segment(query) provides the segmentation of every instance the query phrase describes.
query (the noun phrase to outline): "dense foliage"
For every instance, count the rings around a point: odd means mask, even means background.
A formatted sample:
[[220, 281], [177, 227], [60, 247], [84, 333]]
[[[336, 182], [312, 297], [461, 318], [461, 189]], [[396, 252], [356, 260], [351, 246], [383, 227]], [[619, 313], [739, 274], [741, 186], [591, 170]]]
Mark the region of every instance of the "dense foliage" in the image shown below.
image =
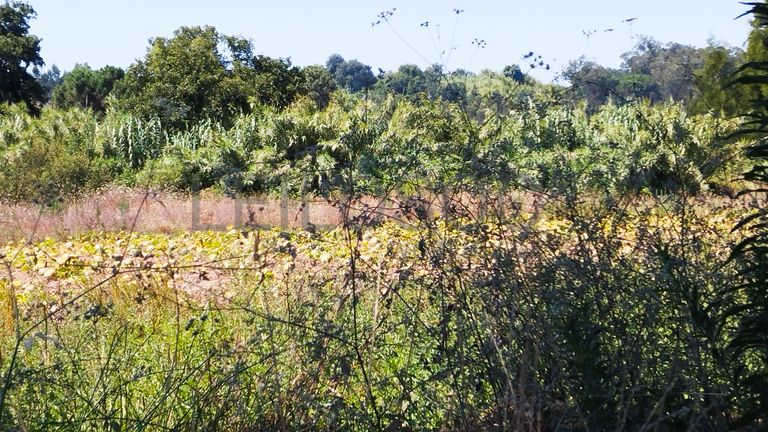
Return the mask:
[[[732, 258], [745, 266], [743, 274], [745, 280], [736, 293], [747, 299], [748, 304], [744, 307], [732, 306], [731, 313], [738, 321], [737, 332], [729, 346], [734, 366], [733, 378], [746, 402], [738, 422], [738, 426], [764, 428], [768, 421], [768, 343], [766, 327], [768, 323], [768, 209], [763, 201], [752, 214], [742, 220], [737, 228], [746, 235], [745, 239], [733, 248]], [[768, 38], [768, 3], [748, 3], [755, 18], [754, 24], [756, 29], [750, 39], [750, 46], [761, 42], [762, 54], [753, 54], [751, 61], [742, 67], [733, 85], [748, 85], [758, 89], [755, 105], [747, 114], [747, 119], [740, 132], [757, 140], [747, 148], [747, 155], [754, 164], [744, 177], [757, 186], [748, 192], [763, 194], [767, 193], [768, 177], [768, 95], [763, 91], [768, 81], [768, 56], [764, 52]]]
[[155, 117], [161, 119], [169, 128], [182, 129], [206, 119], [225, 120], [236, 113], [248, 110], [250, 103], [267, 103], [280, 107], [290, 103], [301, 86], [301, 77], [299, 69], [291, 66], [289, 61], [272, 59], [262, 56], [254, 56], [250, 42], [239, 38], [222, 35], [212, 27], [183, 27], [175, 32], [174, 37], [169, 39], [160, 37], [153, 40], [145, 59], [139, 61], [128, 69], [124, 78], [116, 85], [117, 105], [120, 109], [148, 118]]
[[[459, 70], [449, 73], [437, 64], [423, 70], [412, 64], [375, 76], [369, 66], [334, 53], [324, 66], [295, 67], [288, 61], [255, 54], [252, 41], [222, 34], [212, 27], [182, 27], [171, 36], [152, 39], [146, 55], [126, 70], [107, 66], [96, 71], [83, 64], [62, 75], [54, 68], [44, 74], [35, 69], [36, 88], [51, 94], [51, 102], [41, 115], [33, 110], [31, 117], [11, 105], [0, 108], [0, 159], [0, 200], [21, 201], [62, 198], [111, 184], [149, 186], [180, 190], [213, 187], [227, 193], [280, 193], [287, 187], [292, 193], [321, 195], [346, 189], [353, 178], [358, 191], [375, 194], [395, 188], [465, 184], [469, 178], [498, 186], [550, 190], [609, 190], [622, 193], [658, 192], [728, 190], [727, 184], [744, 165], [737, 140], [725, 139], [738, 125], [730, 116], [745, 109], [746, 92], [737, 86], [722, 88], [743, 55], [737, 50], [716, 46], [700, 49], [641, 38], [635, 50], [624, 55], [625, 68], [613, 71], [589, 62], [572, 63], [565, 73], [572, 86], [541, 85], [526, 75], [519, 65], [509, 65], [502, 73], [487, 71], [477, 74]], [[37, 39], [24, 33], [34, 12], [28, 5], [14, 3], [3, 6], [16, 31], [37, 53]], [[540, 57], [529, 52], [530, 67], [538, 67]], [[34, 56], [21, 65], [39, 65], [42, 60]], [[746, 58], [759, 56], [751, 41]], [[19, 63], [19, 59], [3, 54], [4, 61]], [[4, 96], [6, 103], [19, 100]], [[755, 85], [747, 93], [760, 92]]]
[[34, 8], [24, 3], [15, 1], [0, 3], [0, 102], [24, 102], [29, 110], [35, 111], [42, 100], [43, 90], [28, 69], [34, 66], [43, 66], [43, 61], [39, 54], [40, 48], [40, 39], [33, 35], [29, 35], [29, 20], [35, 16]]
[[[395, 204], [409, 217], [407, 226], [389, 222], [374, 228], [365, 223], [322, 233], [238, 230], [165, 234], [90, 233], [59, 242], [15, 243], [0, 249], [15, 277], [1, 279], [0, 318], [2, 352], [18, 354], [0, 358], [6, 381], [5, 419], [29, 429], [60, 429], [289, 430], [643, 430], [651, 423], [658, 430], [723, 430], [746, 395], [734, 392], [721, 356], [734, 328], [715, 324], [725, 309], [745, 301], [719, 302], [719, 295], [739, 285], [738, 268], [721, 266], [735, 237], [728, 232], [744, 210], [692, 201], [566, 203], [557, 199], [531, 208], [525, 197], [510, 196], [505, 206], [487, 202], [486, 219], [458, 210], [451, 222], [425, 218], [405, 200]], [[456, 196], [455, 206], [471, 204]]]
[[259, 105], [250, 113], [231, 117], [231, 127], [209, 119], [181, 132], [168, 128], [160, 121], [110, 110], [102, 117], [80, 109], [44, 109], [40, 117], [32, 117], [18, 108], [4, 107], [0, 116], [0, 156], [4, 161], [0, 176], [0, 198], [13, 201], [31, 200], [49, 192], [40, 187], [43, 181], [58, 182], [55, 189], [64, 197], [113, 182], [178, 190], [213, 187], [228, 193], [279, 193], [287, 186], [291, 193], [322, 195], [346, 189], [350, 172], [359, 191], [376, 195], [393, 188], [405, 191], [414, 186], [459, 185], [476, 181], [508, 187], [579, 192], [602, 190], [623, 193], [688, 191], [694, 194], [729, 182], [743, 166], [739, 141], [725, 138], [736, 129], [737, 122], [708, 115], [689, 115], [680, 104], [653, 105], [646, 102], [628, 105], [607, 104], [591, 115], [583, 104], [571, 107], [556, 104], [546, 93], [523, 97], [502, 115], [491, 98], [476, 110], [481, 119], [470, 118], [459, 105], [440, 100], [388, 98], [376, 103], [338, 92], [322, 110], [309, 99], [301, 99], [282, 110]]
[[[151, 39], [146, 55], [125, 70], [113, 67], [40, 71], [39, 39], [27, 32], [34, 9], [20, 2], [5, 2], [0, 13], [0, 204], [54, 213], [89, 194], [119, 186], [144, 190], [142, 205], [152, 199], [164, 207], [161, 190], [196, 194], [205, 188], [215, 196], [276, 195], [323, 200], [342, 221], [336, 229], [286, 232], [257, 225], [251, 205], [249, 222], [225, 232], [87, 232], [61, 239], [0, 240], [0, 430], [639, 430], [764, 430], [768, 388], [766, 215], [765, 204], [768, 61], [768, 9], [764, 3], [750, 4], [756, 20], [745, 51], [713, 44], [702, 49], [643, 37], [616, 70], [580, 58], [563, 71], [569, 85], [539, 83], [525, 72], [547, 64], [532, 51], [502, 71], [473, 72], [409, 65], [375, 74], [367, 64], [334, 53], [324, 65], [295, 67], [289, 59], [258, 55], [254, 42], [223, 34], [212, 27], [181, 27], [171, 36]], [[734, 187], [754, 186], [748, 196], [736, 199]]]
[[65, 74], [51, 91], [51, 104], [58, 108], [67, 108], [76, 107], [89, 108], [96, 112], [101, 113], [105, 112], [107, 107], [107, 98], [117, 81], [121, 80], [125, 72], [119, 68], [108, 66], [93, 71], [88, 65], [77, 65], [73, 70]]

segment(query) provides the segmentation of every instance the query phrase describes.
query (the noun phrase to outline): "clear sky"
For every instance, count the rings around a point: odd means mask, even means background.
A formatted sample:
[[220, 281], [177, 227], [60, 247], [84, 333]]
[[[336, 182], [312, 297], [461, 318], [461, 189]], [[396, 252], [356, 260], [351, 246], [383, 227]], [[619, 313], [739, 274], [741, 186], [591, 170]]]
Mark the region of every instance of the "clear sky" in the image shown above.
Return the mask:
[[[521, 56], [532, 50], [552, 65], [552, 73], [535, 73], [538, 78], [548, 80], [569, 61], [584, 56], [606, 66], [619, 67], [622, 53], [631, 50], [638, 35], [649, 35], [662, 42], [676, 42], [704, 47], [710, 38], [741, 48], [749, 31], [749, 17], [734, 20], [748, 8], [735, 0], [436, 0], [282, 0], [260, 1], [224, 0], [213, 1], [193, 0], [29, 0], [39, 15], [31, 24], [31, 32], [42, 38], [42, 56], [48, 66], [55, 64], [62, 70], [69, 70], [77, 63], [86, 63], [95, 68], [107, 65], [126, 67], [145, 54], [150, 37], [171, 35], [179, 26], [212, 25], [224, 34], [241, 36], [253, 40], [256, 53], [277, 57], [289, 57], [297, 65], [324, 64], [330, 54], [339, 53], [347, 59], [355, 58], [377, 69], [392, 70], [405, 63], [414, 63], [424, 67], [432, 63], [445, 63], [448, 69], [462, 68], [477, 71], [484, 69], [502, 70], [505, 65], [524, 62]], [[372, 26], [380, 12], [394, 9], [389, 23]], [[484, 49], [472, 44], [474, 39], [486, 41]], [[458, 16], [453, 9], [464, 10]], [[420, 26], [428, 20], [429, 27]]]

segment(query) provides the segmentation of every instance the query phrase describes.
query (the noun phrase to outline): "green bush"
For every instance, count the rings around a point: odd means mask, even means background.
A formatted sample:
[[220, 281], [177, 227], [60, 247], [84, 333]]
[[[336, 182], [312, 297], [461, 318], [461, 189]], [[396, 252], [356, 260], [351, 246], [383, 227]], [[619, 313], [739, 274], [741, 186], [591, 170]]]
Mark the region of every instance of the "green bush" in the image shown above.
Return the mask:
[[57, 199], [69, 198], [87, 191], [96, 189], [110, 182], [114, 174], [106, 161], [99, 159], [89, 159], [86, 154], [69, 152], [53, 144], [36, 141], [26, 146], [4, 153], [3, 167], [0, 171], [0, 199], [7, 201], [30, 201], [47, 203]]
[[45, 109], [39, 118], [28, 116], [12, 106], [2, 110], [4, 114], [0, 118], [0, 130], [4, 131], [0, 145], [0, 199], [6, 201], [32, 201], [49, 203], [95, 189], [109, 183], [116, 174], [114, 163], [100, 155], [93, 146], [93, 138], [97, 124], [92, 115], [80, 110], [62, 111]]

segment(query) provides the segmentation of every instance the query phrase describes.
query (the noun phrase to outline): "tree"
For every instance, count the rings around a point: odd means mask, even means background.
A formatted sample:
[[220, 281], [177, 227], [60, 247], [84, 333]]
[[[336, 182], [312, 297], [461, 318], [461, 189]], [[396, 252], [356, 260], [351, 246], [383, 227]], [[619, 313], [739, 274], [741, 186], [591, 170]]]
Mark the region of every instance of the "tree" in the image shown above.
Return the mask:
[[337, 85], [350, 91], [355, 92], [369, 88], [376, 82], [376, 78], [371, 71], [371, 67], [364, 64], [355, 59], [347, 61], [343, 59], [344, 58], [338, 54], [331, 55], [325, 65], [333, 77]]
[[119, 105], [126, 110], [146, 116], [156, 116], [172, 127], [180, 127], [207, 117], [221, 116], [219, 85], [226, 73], [221, 55], [218, 50], [220, 36], [213, 27], [182, 27], [174, 33], [174, 37], [169, 39], [159, 37], [152, 40], [145, 58], [130, 66], [125, 77], [116, 88], [119, 99]]
[[285, 109], [294, 99], [297, 95], [305, 93], [304, 84], [304, 77], [300, 68], [292, 65], [290, 59], [272, 58], [262, 55], [258, 55], [236, 61], [234, 68], [228, 74], [228, 79], [238, 81], [244, 85], [239, 88], [239, 92], [248, 96], [259, 103]]
[[638, 99], [647, 99], [656, 103], [672, 99], [690, 104], [694, 96], [695, 80], [695, 72], [700, 70], [703, 64], [704, 50], [676, 43], [663, 45], [649, 37], [641, 37], [633, 50], [622, 55], [624, 62], [621, 69], [606, 68], [583, 58], [569, 64], [564, 73], [565, 78], [571, 81], [573, 93], [578, 97], [586, 99], [592, 109], [604, 103], [613, 96], [617, 96], [619, 100]]
[[424, 73], [418, 66], [411, 64], [400, 65], [397, 71], [387, 73], [378, 81], [377, 86], [382, 93], [390, 93], [412, 97], [427, 92], [427, 84]]
[[123, 78], [125, 72], [118, 67], [107, 66], [97, 70], [93, 70], [86, 64], [75, 66], [72, 71], [64, 74], [59, 85], [53, 90], [51, 103], [55, 106], [63, 108], [76, 107], [89, 108], [102, 113], [106, 111], [106, 98], [112, 90], [116, 82]]
[[645, 74], [623, 73], [619, 75], [616, 85], [616, 93], [624, 99], [647, 99], [652, 101], [656, 101], [660, 100], [658, 83], [654, 80], [652, 76]]
[[694, 72], [702, 66], [702, 61], [703, 50], [677, 43], [670, 43], [664, 46], [650, 37], [641, 37], [634, 50], [623, 54], [624, 68], [629, 74], [646, 75], [652, 77], [658, 89], [658, 93], [652, 101], [659, 102], [670, 99], [678, 101], [688, 102], [692, 99], [694, 88]]
[[15, 103], [24, 102], [30, 111], [37, 111], [43, 99], [43, 89], [28, 70], [32, 66], [41, 67], [44, 63], [39, 54], [40, 48], [40, 39], [28, 33], [30, 20], [36, 16], [34, 9], [28, 4], [16, 1], [0, 4], [0, 102], [6, 102]]
[[576, 98], [581, 99], [585, 99], [591, 110], [595, 110], [617, 94], [617, 87], [624, 72], [616, 69], [607, 68], [599, 65], [592, 61], [588, 61], [582, 58], [576, 61], [570, 62], [563, 74], [566, 79], [570, 81], [571, 85], [571, 90]]
[[[752, 29], [748, 37], [746, 45], [746, 50], [744, 54], [744, 64], [759, 64], [768, 62], [768, 29], [761, 25], [758, 19], [752, 21]], [[768, 84], [755, 82], [749, 84], [741, 85], [742, 89], [747, 95], [747, 99], [751, 101], [763, 100], [768, 94]], [[757, 76], [766, 75], [766, 71], [759, 70], [754, 68], [750, 71], [752, 76]]]
[[125, 76], [115, 87], [118, 107], [148, 117], [157, 117], [173, 129], [179, 129], [208, 118], [213, 118], [226, 121], [236, 114], [250, 111], [252, 103], [271, 105], [283, 109], [302, 91], [303, 77], [299, 68], [291, 65], [288, 59], [275, 59], [265, 56], [254, 56], [251, 42], [241, 38], [219, 34], [213, 26], [201, 27], [183, 27], [177, 30], [172, 38], [159, 37], [153, 40], [144, 59], [130, 66]]
[[32, 73], [36, 80], [43, 90], [43, 97], [45, 101], [50, 101], [54, 88], [60, 84], [62, 79], [61, 72], [58, 67], [54, 64], [50, 69], [42, 73], [38, 67], [33, 67]]
[[332, 76], [336, 74], [336, 72], [341, 64], [345, 63], [344, 59], [341, 55], [337, 54], [332, 54], [328, 59], [326, 63], [326, 67], [329, 72]]
[[440, 95], [442, 99], [449, 102], [458, 103], [465, 103], [468, 97], [467, 92], [467, 87], [465, 81], [456, 80], [452, 80], [445, 83], [442, 87]]
[[[446, 82], [446, 74], [441, 64], [434, 64], [424, 69], [424, 74], [425, 84], [428, 94], [432, 99], [437, 97], [441, 94], [443, 86]], [[454, 72], [457, 73], [461, 73], [461, 69]]]
[[519, 84], [524, 84], [526, 81], [526, 77], [519, 66], [519, 65], [515, 64], [513, 65], [508, 65], [504, 67], [503, 72], [504, 76], [511, 79], [515, 82]]
[[741, 61], [743, 53], [739, 50], [711, 44], [703, 50], [703, 65], [694, 72], [694, 93], [690, 111], [698, 114], [709, 113], [729, 117], [749, 110], [749, 99], [746, 90], [743, 86], [728, 86]]
[[326, 107], [330, 101], [331, 95], [336, 88], [336, 84], [331, 74], [327, 68], [320, 65], [310, 65], [301, 70], [304, 77], [304, 91], [310, 99], [312, 99], [318, 107], [322, 109]]

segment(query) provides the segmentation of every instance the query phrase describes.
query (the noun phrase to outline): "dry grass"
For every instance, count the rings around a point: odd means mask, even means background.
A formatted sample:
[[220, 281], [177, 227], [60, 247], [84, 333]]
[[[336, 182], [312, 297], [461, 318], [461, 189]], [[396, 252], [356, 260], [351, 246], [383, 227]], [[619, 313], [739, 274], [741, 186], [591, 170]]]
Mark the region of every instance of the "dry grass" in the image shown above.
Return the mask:
[[339, 210], [324, 201], [315, 200], [305, 203], [295, 200], [258, 199], [254, 198], [239, 200], [213, 196], [194, 197], [164, 193], [148, 193], [142, 190], [113, 189], [105, 192], [66, 203], [56, 208], [43, 208], [30, 204], [5, 205], [0, 210], [0, 241], [7, 242], [25, 238], [34, 233], [34, 239], [41, 239], [46, 237], [63, 238], [80, 233], [96, 230], [105, 231], [170, 232], [186, 230], [222, 229], [227, 226], [245, 223], [265, 227], [283, 226], [288, 229], [299, 229], [309, 221], [318, 226], [335, 226], [341, 222]]
[[186, 195], [130, 189], [112, 189], [101, 193], [71, 201], [52, 208], [45, 208], [32, 204], [13, 204], [0, 207], [0, 244], [22, 239], [40, 240], [47, 237], [63, 238], [89, 231], [173, 232], [184, 230], [220, 230], [230, 226], [248, 225], [267, 228], [280, 227], [291, 230], [310, 227], [323, 228], [339, 226], [344, 218], [342, 206], [347, 204], [351, 210], [349, 216], [365, 215], [370, 218], [407, 218], [414, 215], [403, 211], [403, 203], [411, 203], [413, 213], [421, 212], [425, 215], [434, 216], [441, 213], [444, 205], [439, 196], [425, 199], [401, 198], [386, 200], [369, 197], [351, 201], [340, 199], [333, 201], [317, 198], [311, 198], [306, 200], [280, 199], [265, 197], [251, 197], [235, 199], [210, 194], [197, 197]]
[[[342, 207], [349, 204], [351, 217], [362, 215], [370, 219], [407, 219], [437, 216], [447, 211], [478, 215], [482, 213], [515, 208], [524, 212], [534, 212], [536, 208], [548, 201], [546, 196], [520, 192], [510, 193], [502, 199], [494, 198], [490, 200], [464, 194], [448, 196], [402, 197], [383, 199], [368, 197], [352, 201], [312, 198], [305, 201], [259, 197], [234, 199], [210, 194], [197, 197], [186, 195], [130, 189], [112, 189], [95, 195], [78, 199], [53, 208], [44, 208], [31, 204], [3, 205], [0, 209], [0, 244], [23, 239], [39, 240], [47, 237], [63, 238], [89, 231], [175, 232], [185, 230], [223, 230], [228, 226], [279, 227], [290, 230], [312, 227], [325, 228], [340, 226], [344, 218]], [[713, 208], [760, 208], [755, 195], [736, 198], [707, 195], [689, 201], [695, 208], [705, 212]], [[660, 199], [638, 199], [633, 205], [640, 207], [659, 205]]]

